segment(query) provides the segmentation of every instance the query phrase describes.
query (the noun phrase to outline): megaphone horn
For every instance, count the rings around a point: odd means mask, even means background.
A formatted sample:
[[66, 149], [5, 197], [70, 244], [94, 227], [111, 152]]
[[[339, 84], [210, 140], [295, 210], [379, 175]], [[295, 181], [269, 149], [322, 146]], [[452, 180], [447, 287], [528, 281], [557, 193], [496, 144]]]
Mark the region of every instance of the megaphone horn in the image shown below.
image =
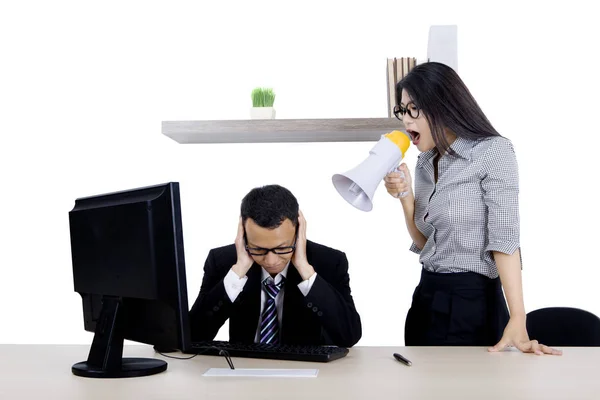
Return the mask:
[[[332, 179], [333, 185], [341, 196], [349, 203], [360, 210], [365, 211], [371, 211], [373, 207], [373, 196], [378, 186], [384, 177], [389, 173], [395, 170], [403, 158], [410, 145], [410, 139], [407, 134], [400, 131], [394, 131], [382, 136], [375, 146], [370, 150], [369, 155], [364, 161], [354, 168], [343, 174], [333, 174]], [[404, 192], [401, 197], [406, 194]]]

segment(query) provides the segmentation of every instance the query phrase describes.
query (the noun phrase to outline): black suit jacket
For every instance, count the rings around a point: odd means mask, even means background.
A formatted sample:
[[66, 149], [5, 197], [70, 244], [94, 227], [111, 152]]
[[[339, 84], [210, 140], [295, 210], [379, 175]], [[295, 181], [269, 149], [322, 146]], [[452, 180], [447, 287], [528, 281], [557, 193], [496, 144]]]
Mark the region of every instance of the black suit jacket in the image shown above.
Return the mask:
[[[353, 301], [349, 284], [348, 263], [346, 255], [342, 252], [307, 240], [306, 253], [308, 262], [312, 265], [317, 275], [309, 293], [305, 298], [297, 286], [302, 280], [294, 265], [290, 262], [285, 283], [281, 335], [281, 344], [298, 344], [331, 345], [350, 347], [357, 343], [362, 334], [361, 320]], [[203, 280], [199, 295], [190, 312], [192, 341], [213, 340], [224, 322], [229, 319], [229, 338], [230, 342], [254, 343], [261, 307], [261, 267], [255, 262], [247, 273], [248, 279], [242, 291], [233, 303], [229, 299], [223, 283], [224, 278], [238, 259], [234, 244], [210, 250], [205, 263]]]

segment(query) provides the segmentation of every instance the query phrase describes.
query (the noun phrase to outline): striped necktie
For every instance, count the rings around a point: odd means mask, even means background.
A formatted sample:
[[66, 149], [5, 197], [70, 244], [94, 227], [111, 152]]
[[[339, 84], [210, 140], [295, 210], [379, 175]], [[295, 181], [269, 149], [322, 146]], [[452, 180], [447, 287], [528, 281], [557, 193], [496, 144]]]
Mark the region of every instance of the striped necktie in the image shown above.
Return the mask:
[[262, 315], [260, 337], [260, 343], [271, 344], [277, 344], [279, 341], [279, 324], [277, 316], [277, 310], [275, 301], [276, 297], [284, 283], [285, 277], [282, 276], [280, 282], [276, 285], [273, 280], [268, 278], [263, 281], [263, 286], [267, 295], [267, 300]]

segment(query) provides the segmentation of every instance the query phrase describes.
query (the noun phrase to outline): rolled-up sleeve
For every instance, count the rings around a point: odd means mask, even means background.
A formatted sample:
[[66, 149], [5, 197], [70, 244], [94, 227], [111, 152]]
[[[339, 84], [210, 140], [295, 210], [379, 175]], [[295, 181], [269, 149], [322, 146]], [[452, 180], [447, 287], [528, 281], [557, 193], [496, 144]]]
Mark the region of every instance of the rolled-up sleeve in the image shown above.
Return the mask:
[[420, 254], [422, 250], [413, 242], [412, 243], [409, 249], [412, 253], [413, 252], [417, 254]]
[[489, 239], [484, 251], [495, 251], [507, 254], [513, 254], [520, 246], [519, 190], [518, 164], [512, 143], [507, 138], [496, 138], [487, 150], [482, 168], [482, 184], [484, 200], [488, 210], [487, 233]]

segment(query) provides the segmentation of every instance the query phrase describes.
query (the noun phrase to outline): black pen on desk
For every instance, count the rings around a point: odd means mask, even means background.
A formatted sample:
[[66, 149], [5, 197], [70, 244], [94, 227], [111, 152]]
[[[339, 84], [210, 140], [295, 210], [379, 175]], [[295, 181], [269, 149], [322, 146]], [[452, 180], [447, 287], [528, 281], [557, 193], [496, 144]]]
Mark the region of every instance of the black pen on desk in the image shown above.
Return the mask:
[[412, 364], [413, 363], [401, 355], [397, 353], [394, 353], [393, 355], [395, 359], [404, 364], [407, 366], [411, 366]]

